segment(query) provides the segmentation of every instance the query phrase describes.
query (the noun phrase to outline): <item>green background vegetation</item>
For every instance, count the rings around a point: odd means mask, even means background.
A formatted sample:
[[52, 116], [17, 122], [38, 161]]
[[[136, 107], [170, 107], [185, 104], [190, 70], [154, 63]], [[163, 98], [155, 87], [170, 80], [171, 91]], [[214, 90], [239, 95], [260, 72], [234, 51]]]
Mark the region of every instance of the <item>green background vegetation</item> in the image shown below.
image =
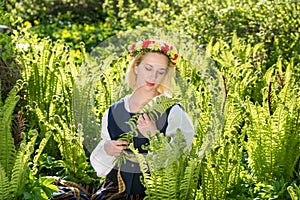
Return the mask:
[[[178, 73], [189, 80], [186, 84], [196, 99], [196, 106], [202, 108], [194, 114], [187, 103], [183, 102], [194, 122], [196, 131], [196, 138], [191, 152], [183, 154], [176, 162], [145, 179], [149, 199], [300, 199], [300, 193], [300, 63], [300, 2], [293, 0], [212, 1], [170, 0], [156, 1], [73, 1], [31, 0], [25, 1], [8, 0], [0, 2], [0, 14], [1, 24], [12, 28], [0, 34], [0, 73], [1, 85], [0, 120], [0, 199], [48, 199], [55, 190], [56, 177], [94, 188], [103, 180], [97, 177], [89, 162], [89, 152], [85, 149], [82, 139], [82, 127], [76, 126], [72, 100], [75, 81], [86, 58], [101, 42], [113, 35], [142, 27], [150, 29], [161, 27], [187, 35], [205, 49], [219, 71], [223, 81], [222, 88], [226, 95], [224, 125], [214, 142], [214, 146], [204, 158], [199, 149], [205, 142], [204, 137], [214, 130], [212, 124], [215, 115], [207, 89], [198, 72], [191, 69], [188, 62], [180, 60], [177, 67]], [[104, 111], [115, 99], [114, 93], [124, 72], [123, 68], [129, 63], [125, 57], [111, 63], [113, 70], [105, 71], [97, 85], [95, 92], [95, 114], [99, 120]], [[161, 138], [161, 149], [168, 142]], [[182, 150], [174, 148], [174, 153]], [[153, 147], [160, 148], [156, 143]]]

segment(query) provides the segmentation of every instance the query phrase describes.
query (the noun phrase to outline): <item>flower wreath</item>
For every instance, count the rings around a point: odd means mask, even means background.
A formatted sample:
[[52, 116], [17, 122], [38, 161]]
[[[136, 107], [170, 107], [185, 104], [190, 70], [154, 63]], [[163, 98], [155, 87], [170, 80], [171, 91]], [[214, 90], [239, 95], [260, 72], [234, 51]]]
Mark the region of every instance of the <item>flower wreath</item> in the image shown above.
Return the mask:
[[175, 65], [176, 65], [176, 59], [178, 58], [178, 54], [176, 50], [173, 46], [169, 45], [166, 43], [162, 41], [156, 40], [152, 40], [148, 39], [143, 41], [139, 41], [136, 43], [134, 43], [131, 45], [129, 47], [130, 56], [133, 57], [142, 52], [158, 52], [162, 53], [168, 57], [171, 62]]

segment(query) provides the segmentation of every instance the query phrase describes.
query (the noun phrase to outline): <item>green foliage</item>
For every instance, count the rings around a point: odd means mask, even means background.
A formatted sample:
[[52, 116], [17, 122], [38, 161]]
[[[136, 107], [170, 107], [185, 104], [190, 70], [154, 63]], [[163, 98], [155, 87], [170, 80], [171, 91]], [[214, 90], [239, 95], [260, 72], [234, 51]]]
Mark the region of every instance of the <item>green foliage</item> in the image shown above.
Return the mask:
[[282, 77], [285, 81], [283, 85], [277, 84], [270, 77], [273, 70], [266, 74], [266, 80], [270, 83], [268, 88], [264, 92], [264, 102], [262, 106], [247, 101], [249, 112], [249, 120], [247, 124], [246, 133], [248, 137], [248, 141], [246, 147], [249, 153], [249, 164], [254, 172], [258, 180], [271, 182], [284, 178], [284, 180], [289, 182], [293, 176], [293, 172], [296, 166], [300, 155], [299, 148], [299, 129], [295, 127], [299, 127], [299, 93], [292, 81], [293, 77], [291, 75], [293, 74], [291, 66], [287, 66], [286, 72]]
[[75, 127], [70, 127], [60, 116], [56, 115], [52, 118], [48, 120], [46, 118], [43, 114], [41, 110], [37, 107], [35, 110], [38, 116], [42, 123], [41, 125], [43, 129], [52, 134], [54, 139], [57, 143], [62, 157], [62, 165], [65, 171], [64, 175], [66, 179], [73, 181], [81, 181], [85, 183], [91, 183], [92, 179], [86, 172], [89, 164], [88, 164], [82, 142], [83, 138], [82, 137], [82, 133], [80, 130], [76, 131]]
[[[35, 150], [34, 147], [38, 134], [37, 131], [33, 130], [29, 131], [28, 136], [27, 134], [28, 139], [25, 138], [25, 134], [23, 141], [22, 141], [18, 150], [15, 149], [14, 142], [11, 131], [12, 123], [12, 114], [17, 103], [19, 99], [17, 93], [21, 90], [23, 85], [16, 85], [11, 91], [6, 99], [5, 104], [1, 103], [0, 112], [1, 121], [0, 130], [1, 143], [0, 148], [1, 148], [0, 167], [0, 190], [1, 192], [0, 199], [16, 199], [20, 198], [24, 199], [32, 199], [32, 196], [29, 198], [28, 194], [35, 190], [39, 189], [39, 192], [33, 195], [35, 199], [46, 199], [51, 196], [52, 192], [58, 189], [52, 185], [53, 180], [41, 177], [37, 178], [32, 172], [30, 166], [30, 160], [31, 156]], [[35, 155], [35, 160], [38, 160], [39, 155]], [[41, 151], [41, 149], [37, 148], [37, 152]], [[42, 180], [42, 182], [38, 182]]]
[[278, 2], [270, 1], [249, 1], [245, 2], [235, 1], [194, 1], [186, 0], [173, 2], [171, 1], [143, 1], [138, 4], [130, 1], [118, 1], [106, 0], [104, 7], [109, 16], [106, 20], [110, 20], [111, 24], [123, 27], [130, 28], [147, 25], [152, 26], [165, 27], [171, 29], [178, 29], [192, 36], [199, 43], [205, 45], [213, 38], [217, 39], [223, 39], [229, 43], [233, 31], [236, 31], [239, 38], [244, 38], [250, 44], [265, 43], [268, 52], [270, 56], [268, 66], [275, 62], [279, 55], [286, 57], [284, 58], [293, 57], [299, 59], [299, 35], [297, 31], [297, 27], [299, 28], [300, 23], [298, 15], [299, 5], [297, 2], [288, 0]]
[[[28, 85], [26, 92], [27, 93], [26, 100], [28, 102], [28, 106], [32, 107], [39, 106], [47, 118], [48, 119], [56, 113], [62, 116], [71, 123], [72, 117], [70, 109], [71, 105], [70, 99], [72, 98], [72, 84], [77, 71], [74, 55], [70, 53], [70, 48], [59, 42], [52, 44], [52, 41], [46, 38], [44, 39], [40, 39], [35, 36], [30, 36], [28, 32], [24, 31], [24, 34], [22, 40], [18, 42], [23, 45], [18, 48], [18, 61], [23, 65], [22, 75], [23, 79]], [[29, 44], [28, 41], [32, 41]]]
[[228, 98], [226, 103], [225, 114], [226, 115], [224, 127], [214, 147], [206, 157], [201, 164], [201, 185], [200, 189], [202, 194], [202, 198], [206, 199], [210, 199], [210, 197], [214, 197], [217, 199], [223, 199], [228, 195], [226, 194], [230, 189], [230, 188], [237, 184], [241, 167], [242, 152], [243, 150], [242, 144], [245, 136], [239, 133], [244, 123], [245, 109], [241, 106], [242, 102], [237, 100], [234, 98]]
[[[71, 124], [73, 122], [72, 107], [72, 87], [77, 71], [77, 66], [81, 63], [80, 56], [76, 56], [67, 46], [58, 42], [52, 43], [52, 41], [46, 38], [42, 39], [37, 38], [35, 35], [29, 35], [25, 28], [22, 33], [22, 38], [19, 42], [19, 46], [17, 50], [18, 55], [17, 59], [21, 63], [22, 67], [21, 73], [23, 78], [27, 85], [23, 98], [27, 105], [23, 105], [28, 118], [30, 118], [29, 127], [34, 128], [40, 128], [41, 130], [39, 137], [40, 139], [44, 138], [47, 131], [40, 127], [39, 124], [40, 120], [36, 114], [34, 108], [38, 106], [47, 120], [48, 120], [56, 114], [60, 116], [66, 121]], [[57, 146], [51, 137], [44, 151], [51, 155], [58, 157], [57, 150]]]
[[104, 56], [103, 61], [98, 58], [104, 52], [100, 52], [100, 55], [91, 55], [83, 54], [87, 57], [84, 58], [85, 62], [81, 67], [73, 87], [73, 107], [74, 107], [73, 111], [75, 123], [79, 126], [84, 134], [84, 145], [90, 153], [95, 148], [100, 140], [101, 121], [104, 111], [109, 107], [111, 103], [117, 101], [126, 94], [128, 94], [128, 89], [124, 80], [124, 77], [126, 69], [124, 66], [128, 65], [128, 58], [126, 57], [115, 58], [115, 55], [112, 53]]
[[195, 168], [199, 168], [199, 163], [196, 159], [189, 160], [184, 136], [180, 130], [178, 129], [172, 141], [161, 133], [158, 133], [154, 136], [150, 137], [150, 142], [147, 148], [148, 154], [145, 155], [139, 154], [137, 150], [131, 144], [129, 147], [134, 153], [140, 165], [143, 176], [142, 180], [146, 188], [146, 199], [190, 199], [197, 186], [199, 176], [196, 172]]
[[102, 41], [114, 32], [114, 28], [109, 26], [110, 25], [104, 22], [105, 15], [101, 3], [89, 0], [87, 1], [69, 2], [64, 0], [58, 1], [45, 1], [35, 0], [23, 2], [12, 0], [7, 0], [5, 7], [12, 15], [11, 17], [15, 28], [24, 27], [30, 28], [32, 32], [42, 38], [45, 37], [49, 37], [52, 41], [62, 40], [72, 47], [72, 49], [81, 49], [81, 42], [84, 42], [88, 51], [92, 50], [98, 43]]
[[[69, 21], [77, 20], [84, 21], [82, 20], [89, 21], [93, 21], [97, 20], [103, 16], [101, 4], [97, 2], [91, 0], [71, 2], [64, 0], [56, 1], [54, 2], [50, 0], [43, 1], [41, 0], [32, 0], [24, 2], [15, 0], [6, 0], [6, 8], [13, 11], [14, 17], [21, 17], [23, 20], [26, 19], [30, 21], [36, 20], [40, 20], [50, 23], [58, 17], [64, 20], [71, 20]], [[85, 12], [88, 10], [90, 12]]]
[[218, 41], [213, 45], [212, 40], [207, 46], [207, 50], [212, 57], [214, 61], [216, 61], [217, 66], [224, 75], [225, 76], [228, 95], [237, 96], [242, 99], [249, 96], [253, 102], [260, 102], [262, 98], [260, 91], [266, 85], [262, 77], [266, 70], [265, 68], [266, 60], [266, 55], [265, 51], [263, 47], [263, 43], [259, 43], [252, 47], [251, 45], [244, 42], [234, 34], [232, 37], [230, 44], [222, 40]]
[[[295, 1], [291, 0], [287, 0], [276, 2], [270, 0], [266, 1], [250, 1], [244, 2], [236, 1], [199, 1], [183, 0], [174, 2], [166, 0], [160, 1], [150, 1], [146, 0], [137, 2], [133, 1], [119, 1], [109, 0], [99, 3], [95, 3], [92, 1], [78, 2], [69, 4], [64, 1], [58, 1], [55, 5], [51, 5], [51, 1], [46, 1], [32, 0], [27, 3], [9, 0], [6, 9], [25, 20], [27, 20], [33, 25], [32, 31], [41, 35], [39, 36], [50, 36], [53, 40], [64, 39], [73, 47], [77, 48], [80, 41], [83, 41], [87, 46], [88, 51], [106, 38], [120, 31], [132, 29], [143, 26], [156, 27], [164, 27], [170, 30], [178, 30], [189, 35], [199, 43], [204, 45], [208, 44], [211, 39], [217, 40], [222, 39], [227, 42], [231, 42], [232, 33], [235, 32], [239, 38], [243, 38], [248, 44], [254, 45], [260, 43], [264, 43], [269, 56], [267, 63], [268, 68], [276, 61], [278, 56], [283, 56], [285, 59], [290, 58], [294, 58], [299, 62], [299, 48], [300, 46], [298, 30], [300, 25], [299, 16], [299, 4]], [[89, 8], [89, 12], [80, 13], [85, 9]]]
[[300, 197], [300, 190], [299, 185], [298, 187], [295, 183], [291, 186], [287, 186], [289, 187], [287, 189], [289, 193], [292, 198], [292, 200], [298, 200]]
[[[25, 93], [21, 94], [20, 106], [28, 119], [28, 128], [38, 129], [38, 136], [32, 132], [23, 140], [20, 150], [15, 150], [11, 136], [11, 123], [14, 114], [13, 110], [19, 97], [14, 97], [17, 91], [13, 90], [5, 102], [0, 101], [0, 137], [0, 199], [9, 199], [12, 195], [25, 199], [41, 199], [49, 197], [54, 188], [51, 179], [47, 179], [40, 175], [58, 175], [66, 179], [88, 183], [92, 183], [92, 173], [83, 144], [83, 133], [88, 135], [84, 142], [90, 143], [99, 139], [100, 120], [104, 112], [110, 104], [129, 92], [125, 90], [123, 78], [129, 59], [125, 56], [116, 60], [115, 55], [110, 55], [106, 63], [101, 63], [101, 71], [93, 66], [85, 68], [86, 52], [90, 52], [101, 42], [115, 33], [144, 26], [151, 30], [155, 27], [161, 27], [187, 34], [202, 47], [206, 47], [208, 53], [222, 74], [216, 73], [207, 67], [203, 70], [190, 67], [200, 65], [206, 66], [210, 64], [191, 60], [191, 56], [186, 56], [185, 52], [200, 53], [191, 49], [184, 49], [176, 67], [179, 86], [175, 88], [175, 97], [181, 93], [182, 106], [191, 117], [195, 128], [195, 139], [190, 152], [181, 154], [176, 162], [167, 157], [168, 153], [183, 151], [169, 143], [169, 139], [157, 134], [152, 142], [149, 157], [143, 157], [137, 154], [144, 172], [151, 168], [153, 173], [144, 173], [144, 181], [147, 188], [148, 198], [199, 199], [244, 199], [299, 198], [299, 105], [300, 75], [299, 2], [290, 0], [274, 1], [269, 0], [245, 1], [193, 1], [189, 0], [171, 1], [116, 1], [108, 0], [104, 2], [84, 1], [73, 2], [65, 1], [57, 1], [55, 5], [50, 1], [31, 0], [26, 2], [11, 0], [0, 3], [0, 16], [2, 24], [13, 27], [14, 31], [13, 37], [0, 33], [1, 73], [2, 88], [11, 88], [19, 77], [17, 60], [22, 67], [22, 79], [26, 82]], [[162, 159], [166, 159], [167, 167], [154, 170], [153, 160], [165, 164]], [[75, 94], [80, 102], [72, 101]], [[90, 82], [81, 77], [91, 77]], [[2, 96], [3, 101], [7, 96], [5, 91]], [[160, 157], [150, 153], [157, 151]], [[9, 188], [11, 180], [15, 185]], [[8, 80], [9, 76], [14, 77], [12, 81]], [[222, 75], [223, 83], [218, 81]]]
[[87, 161], [86, 153], [83, 144], [83, 135], [81, 126], [75, 127], [72, 100], [74, 82], [77, 75], [77, 68], [83, 60], [84, 52], [84, 48], [82, 48], [83, 53], [77, 54], [73, 51], [65, 44], [58, 42], [53, 43], [49, 38], [40, 39], [24, 30], [22, 40], [18, 41], [23, 45], [18, 48], [18, 59], [23, 66], [22, 75], [27, 84], [24, 97], [27, 103], [25, 107], [28, 113], [27, 117], [31, 119], [29, 126], [40, 130], [39, 137], [38, 135], [40, 148], [33, 159], [33, 171], [34, 175], [38, 173], [50, 172], [38, 166], [40, 162], [38, 158], [43, 154], [50, 156], [54, 156], [55, 160], [60, 160], [61, 165], [52, 171], [54, 173], [45, 175], [56, 175], [57, 171], [65, 179], [73, 181], [81, 181], [85, 183], [90, 183], [93, 181], [90, 169], [90, 165]]
[[20, 80], [20, 72], [19, 74], [20, 66], [16, 63], [15, 58], [16, 54], [15, 53], [15, 42], [14, 42], [12, 37], [11, 36], [13, 32], [10, 21], [10, 13], [5, 12], [4, 7], [5, 3], [4, 1], [0, 1], [0, 17], [1, 21], [0, 28], [0, 68], [1, 74], [0, 72], [1, 88], [1, 93], [2, 97], [1, 100], [4, 101], [8, 94], [14, 86], [16, 83], [19, 78]]
[[0, 120], [0, 138], [1, 136], [0, 143], [0, 152], [1, 150], [0, 158], [0, 162], [1, 166], [6, 173], [9, 178], [11, 177], [11, 170], [14, 164], [14, 159], [16, 155], [16, 152], [13, 139], [11, 133], [13, 115], [14, 109], [19, 99], [19, 96], [17, 96], [18, 92], [22, 89], [22, 85], [16, 85], [10, 92], [4, 104], [0, 100]]
[[10, 195], [10, 187], [9, 189], [10, 185], [9, 179], [6, 175], [6, 172], [5, 171], [2, 167], [2, 165], [0, 165], [0, 199], [2, 200], [7, 199]]

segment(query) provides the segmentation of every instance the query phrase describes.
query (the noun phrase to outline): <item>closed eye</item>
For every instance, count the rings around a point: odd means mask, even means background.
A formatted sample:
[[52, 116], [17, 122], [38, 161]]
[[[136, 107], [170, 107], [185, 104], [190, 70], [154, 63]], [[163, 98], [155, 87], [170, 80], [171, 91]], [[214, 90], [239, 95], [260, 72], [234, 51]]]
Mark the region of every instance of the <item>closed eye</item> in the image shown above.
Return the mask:
[[151, 71], [153, 67], [153, 66], [149, 64], [145, 64], [145, 68], [147, 71]]
[[164, 75], [166, 72], [166, 70], [161, 70], [163, 71], [159, 71], [159, 75]]

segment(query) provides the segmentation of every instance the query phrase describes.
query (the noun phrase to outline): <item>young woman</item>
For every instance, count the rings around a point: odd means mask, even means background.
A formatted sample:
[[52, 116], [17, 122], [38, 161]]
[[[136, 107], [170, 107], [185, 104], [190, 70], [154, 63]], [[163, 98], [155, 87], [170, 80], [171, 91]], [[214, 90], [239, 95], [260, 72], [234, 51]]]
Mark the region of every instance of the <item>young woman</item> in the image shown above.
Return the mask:
[[[96, 199], [143, 199], [145, 195], [145, 189], [140, 180], [141, 173], [138, 164], [128, 159], [119, 169], [114, 164], [115, 157], [120, 155], [122, 151], [126, 151], [128, 142], [119, 140], [121, 134], [130, 131], [130, 127], [127, 123], [136, 113], [140, 114], [137, 120], [138, 136], [133, 139], [134, 147], [138, 149], [140, 153], [148, 153], [142, 149], [142, 145], [147, 145], [149, 141], [149, 135], [153, 135], [158, 131], [162, 132], [166, 136], [174, 136], [179, 128], [184, 135], [188, 146], [190, 146], [192, 142], [194, 134], [194, 128], [186, 112], [176, 103], [165, 111], [156, 121], [152, 121], [148, 115], [142, 112], [142, 108], [147, 104], [151, 104], [151, 102], [161, 96], [168, 96], [172, 95], [172, 80], [174, 75], [176, 60], [178, 56], [174, 47], [162, 41], [152, 40], [144, 40], [131, 45], [130, 50], [130, 54], [133, 58], [127, 72], [126, 80], [128, 84], [133, 90], [132, 95], [131, 93], [109, 107], [104, 114], [102, 121], [102, 130], [101, 135], [102, 139], [92, 153], [90, 158], [91, 162], [99, 177], [106, 176], [105, 180], [102, 184], [101, 188], [98, 192]], [[119, 175], [125, 185], [124, 192], [118, 194], [120, 179]], [[118, 176], [118, 169], [120, 173]]]

